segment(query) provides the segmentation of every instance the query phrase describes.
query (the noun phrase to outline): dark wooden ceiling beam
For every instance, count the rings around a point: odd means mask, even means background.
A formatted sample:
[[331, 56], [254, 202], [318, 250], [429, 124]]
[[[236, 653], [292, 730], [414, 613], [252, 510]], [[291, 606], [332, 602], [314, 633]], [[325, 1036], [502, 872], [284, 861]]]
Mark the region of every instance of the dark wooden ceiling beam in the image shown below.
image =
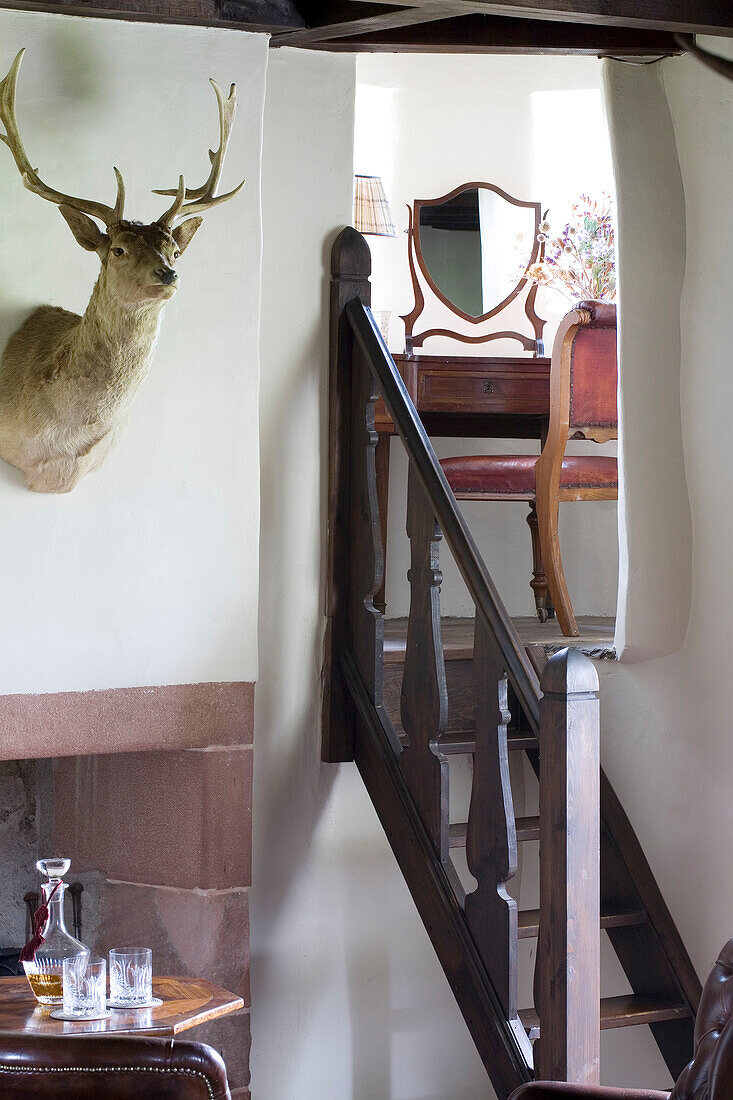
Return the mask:
[[408, 0], [383, 0], [379, 3], [369, 0], [291, 0], [0, 0], [0, 8], [192, 25], [217, 26], [272, 34], [275, 45], [299, 45], [318, 49], [415, 52], [489, 52], [636, 53], [677, 52], [678, 46], [666, 40], [641, 37], [658, 32], [733, 34], [733, 0]]
[[473, 15], [445, 21], [419, 25], [398, 27], [373, 33], [323, 40], [312, 39], [302, 44], [309, 48], [342, 52], [467, 53], [515, 54], [583, 54], [597, 56], [645, 57], [679, 53], [680, 49], [672, 35], [664, 32], [574, 24], [563, 24], [547, 21], [518, 20], [478, 15]]
[[[307, 46], [321, 42], [380, 32], [387, 32], [402, 28], [428, 24], [437, 21], [444, 21], [456, 15], [456, 4], [439, 3], [417, 8], [396, 9], [383, 5], [367, 5], [353, 2], [324, 5], [319, 5], [320, 11], [312, 20], [305, 10], [306, 29], [273, 34], [272, 46]], [[458, 6], [468, 13], [475, 11], [475, 4], [465, 3]], [[361, 8], [380, 9], [367, 14], [361, 14]]]
[[[656, 30], [668, 32], [719, 34], [733, 37], [733, 5], [730, 0], [474, 0], [473, 11], [500, 16], [597, 25]], [[410, 0], [410, 6], [418, 8], [431, 5], [435, 0]], [[386, 4], [404, 7], [404, 0], [382, 0]], [[456, 7], [463, 6], [461, 0], [457, 0]], [[447, 6], [452, 7], [451, 0], [446, 0]]]
[[303, 18], [288, 0], [195, 0], [0, 0], [0, 9], [5, 9], [118, 19], [134, 21], [219, 27], [272, 34], [286, 29], [301, 29], [304, 24]]

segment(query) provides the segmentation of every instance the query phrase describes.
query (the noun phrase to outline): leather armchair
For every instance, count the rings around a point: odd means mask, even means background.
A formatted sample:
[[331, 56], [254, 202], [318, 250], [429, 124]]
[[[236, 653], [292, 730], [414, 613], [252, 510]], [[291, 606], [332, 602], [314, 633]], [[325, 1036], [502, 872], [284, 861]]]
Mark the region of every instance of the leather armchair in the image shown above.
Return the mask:
[[577, 1085], [551, 1082], [536, 1082], [521, 1087], [512, 1094], [509, 1100], [730, 1100], [733, 1096], [733, 938], [723, 948], [705, 984], [695, 1025], [695, 1056], [680, 1076], [671, 1093], [645, 1090], [636, 1090]]
[[161, 1100], [231, 1100], [224, 1063], [216, 1051], [203, 1044], [159, 1038], [124, 1037], [112, 1035], [52, 1037], [0, 1032], [0, 1095], [3, 1100], [42, 1100], [47, 1097], [57, 1100], [135, 1100], [151, 1097]]
[[604, 1087], [600, 1086], [585, 1086], [554, 1082], [537, 1082], [521, 1087], [512, 1094], [509, 1100], [669, 1100], [670, 1093], [655, 1091]]

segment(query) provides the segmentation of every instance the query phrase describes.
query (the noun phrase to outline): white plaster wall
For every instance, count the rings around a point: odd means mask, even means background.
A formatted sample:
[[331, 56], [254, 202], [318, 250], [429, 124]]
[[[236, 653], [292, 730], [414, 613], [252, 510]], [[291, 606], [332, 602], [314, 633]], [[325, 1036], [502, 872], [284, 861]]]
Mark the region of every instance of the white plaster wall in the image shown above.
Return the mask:
[[351, 219], [354, 57], [282, 49], [272, 53], [268, 69], [263, 168], [264, 250], [261, 383], [262, 495], [260, 678], [256, 688], [253, 887], [252, 892], [252, 1093], [254, 1100], [447, 1100], [472, 1100], [491, 1094], [484, 1071], [355, 767], [320, 764], [320, 694], [324, 593], [327, 420], [327, 327], [329, 252], [337, 231]]
[[[328, 247], [337, 228], [350, 217], [351, 180], [341, 156], [350, 139], [351, 60], [284, 51], [271, 57], [265, 134], [265, 256], [261, 422], [263, 443], [262, 608], [260, 623], [261, 678], [257, 688], [254, 882], [252, 894], [253, 1096], [420, 1100], [474, 1100], [489, 1093], [483, 1072], [354, 769], [320, 765], [317, 678], [320, 665], [323, 535], [326, 350], [325, 324]], [[663, 85], [682, 173], [688, 246], [681, 329], [683, 431], [675, 446], [683, 448], [692, 509], [692, 612], [683, 650], [674, 657], [637, 663], [601, 663], [604, 765], [622, 798], [701, 975], [705, 976], [721, 944], [730, 936], [733, 895], [724, 841], [733, 824], [729, 793], [733, 779], [725, 609], [733, 597], [727, 560], [730, 375], [726, 271], [731, 248], [730, 184], [733, 116], [731, 88], [685, 59], [663, 66]], [[633, 218], [637, 193], [670, 186], [669, 133], [660, 135], [654, 112], [662, 107], [655, 70], [647, 70], [628, 109], [644, 112], [647, 141], [636, 143], [634, 157], [623, 152], [623, 141], [637, 141], [634, 126], [616, 134], [620, 190]], [[646, 1028], [603, 1035], [603, 1076], [610, 1083], [659, 1087], [669, 1080]], [[657, 241], [660, 271], [649, 275], [657, 290], [668, 288], [679, 268], [682, 234], [670, 224], [670, 240]], [[627, 233], [627, 273], [646, 272], [648, 238]], [[622, 993], [625, 989], [617, 964], [604, 953], [604, 993]], [[628, 470], [641, 470], [652, 457], [639, 434]], [[674, 576], [648, 599], [674, 602], [678, 595]], [[675, 320], [674, 307], [646, 319], [652, 328]], [[619, 80], [638, 80], [637, 71], [619, 66]], [[523, 982], [528, 988], [531, 957], [523, 958]], [[631, 525], [644, 526], [644, 510], [633, 513]], [[524, 875], [522, 893], [531, 893], [532, 877]], [[656, 368], [667, 370], [663, 356], [651, 360]], [[661, 380], [674, 388], [673, 370]]]
[[682, 439], [680, 400], [681, 321], [680, 305], [685, 269], [685, 197], [678, 159], [674, 123], [666, 97], [661, 67], [608, 62], [605, 71], [619, 205], [618, 211], [620, 388], [619, 393], [621, 490], [619, 507], [620, 563], [617, 649], [627, 661], [674, 653], [683, 644], [690, 606], [691, 527]]
[[[174, 186], [180, 172], [195, 186], [208, 174], [207, 149], [217, 141], [217, 111], [208, 76], [238, 86], [239, 108], [222, 183], [248, 177], [244, 191], [227, 206], [211, 212], [181, 263], [181, 288], [166, 309], [152, 372], [134, 400], [130, 430], [101, 466], [66, 496], [45, 496], [27, 492], [17, 471], [0, 462], [0, 692], [22, 693], [211, 681], [254, 680], [257, 674], [256, 627], [258, 580], [258, 341], [261, 246], [259, 170], [267, 43], [265, 35], [7, 11], [0, 12], [0, 68], [4, 75], [19, 48], [26, 45], [16, 108], [31, 161], [59, 189], [111, 202], [114, 195], [113, 163], [121, 169], [127, 185], [127, 216], [147, 221], [159, 216], [166, 200], [150, 194], [152, 188]], [[9, 151], [0, 146], [0, 346], [34, 307], [46, 301], [82, 312], [97, 276], [98, 259], [78, 247], [55, 207], [24, 190]]]
[[[394, 310], [388, 339], [391, 351], [404, 351], [404, 326], [398, 315], [412, 309], [413, 297], [407, 262], [407, 207], [414, 199], [436, 197], [471, 179], [495, 183], [520, 199], [541, 201], [561, 226], [574, 199], [583, 191], [596, 195], [613, 189], [610, 149], [602, 111], [600, 61], [590, 58], [517, 57], [365, 54], [358, 57], [355, 171], [383, 176], [398, 235], [394, 238], [368, 237], [373, 257], [373, 307]], [[560, 508], [560, 538], [571, 597], [577, 614], [614, 614], [617, 588], [617, 539], [615, 502]], [[465, 513], [504, 602], [512, 614], [533, 615], [531, 552], [526, 505], [501, 503], [465, 503]], [[409, 595], [405, 579], [410, 554], [404, 532], [406, 463], [400, 442], [393, 441], [387, 568], [387, 615], [407, 615]], [[540, 453], [536, 441], [435, 439], [437, 455]], [[447, 550], [443, 552], [442, 606], [446, 614], [473, 615], [473, 606]], [[550, 320], [544, 335], [549, 349], [557, 322], [570, 306], [563, 297], [540, 290], [537, 310]], [[471, 325], [453, 323], [443, 306], [428, 304], [418, 326], [444, 325], [469, 331]], [[425, 343], [424, 353], [482, 354], [482, 349], [438, 338]], [[518, 343], [503, 340], [485, 345], [485, 355], [521, 354]], [[615, 445], [569, 444], [569, 453], [615, 453]], [[520, 304], [507, 324], [529, 332]]]
[[[657, 237], [622, 235], [622, 276], [641, 289], [639, 274], [652, 280], [649, 297], [662, 305], [650, 313], [622, 296], [622, 405], [625, 409], [635, 379], [623, 357], [634, 352], [628, 335], [645, 323], [663, 348], [671, 327], [679, 323], [679, 373], [661, 356], [628, 360], [649, 377], [635, 393], [649, 415], [649, 438], [628, 434], [625, 459], [629, 492], [624, 506], [629, 543], [645, 553], [639, 568], [649, 570], [646, 586], [630, 578], [626, 636], [635, 658], [635, 639], [661, 647], [660, 629], [666, 624], [675, 653], [660, 659], [600, 664], [603, 763], [626, 808], [700, 976], [704, 980], [720, 949], [733, 932], [733, 881], [726, 841], [733, 827], [731, 725], [732, 702], [727, 609], [733, 599], [733, 581], [729, 566], [732, 447], [728, 424], [733, 388], [728, 318], [733, 220], [730, 182], [733, 177], [733, 85], [685, 57], [641, 70], [608, 63], [607, 84], [612, 103], [620, 209], [635, 217], [645, 202]], [[683, 467], [690, 512], [685, 509], [684, 486], [673, 476], [658, 484], [649, 474], [668, 417], [671, 440], [669, 454], [672, 471]], [[620, 1060], [613, 1069], [617, 1083], [658, 1086], [664, 1083], [650, 1060], [642, 1074]], [[654, 203], [667, 203], [676, 172], [681, 172], [683, 227], [677, 200], [655, 217]], [[676, 314], [669, 296], [671, 278], [677, 280], [681, 255], [685, 265], [680, 309]], [[703, 44], [733, 58], [733, 43], [717, 38]], [[671, 126], [679, 164], [672, 162], [667, 129]], [[677, 385], [681, 396], [681, 426], [674, 420]], [[645, 119], [645, 142], [636, 131], [635, 118]]]

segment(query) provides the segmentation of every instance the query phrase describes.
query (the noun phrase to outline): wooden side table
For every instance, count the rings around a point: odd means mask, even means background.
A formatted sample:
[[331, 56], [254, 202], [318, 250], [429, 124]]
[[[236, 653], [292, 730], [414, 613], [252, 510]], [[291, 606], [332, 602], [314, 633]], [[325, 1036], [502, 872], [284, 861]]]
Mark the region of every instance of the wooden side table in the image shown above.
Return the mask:
[[110, 1033], [142, 1033], [152, 1036], [173, 1036], [216, 1018], [235, 1012], [244, 1007], [243, 999], [202, 979], [183, 977], [161, 977], [153, 977], [153, 995], [162, 999], [163, 1004], [149, 1009], [113, 1010], [111, 1018], [96, 1020], [62, 1021], [51, 1018], [48, 1011], [38, 1004], [25, 977], [0, 979], [0, 1031], [56, 1037], [66, 1035], [83, 1036]]

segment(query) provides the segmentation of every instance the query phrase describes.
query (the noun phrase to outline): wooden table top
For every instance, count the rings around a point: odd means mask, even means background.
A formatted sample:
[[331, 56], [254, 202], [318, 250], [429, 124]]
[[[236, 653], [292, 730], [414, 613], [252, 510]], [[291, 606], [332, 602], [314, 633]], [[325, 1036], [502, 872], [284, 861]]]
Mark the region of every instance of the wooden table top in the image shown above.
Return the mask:
[[51, 1018], [48, 1010], [38, 1004], [25, 977], [1, 979], [0, 984], [0, 1030], [20, 1033], [52, 1036], [69, 1035], [96, 1035], [107, 1033], [143, 1032], [155, 1036], [171, 1036], [244, 1007], [243, 999], [202, 979], [182, 977], [161, 977], [153, 977], [153, 994], [162, 999], [163, 1004], [150, 1009], [124, 1010], [113, 1010], [109, 1019], [78, 1021], [62, 1021]]

